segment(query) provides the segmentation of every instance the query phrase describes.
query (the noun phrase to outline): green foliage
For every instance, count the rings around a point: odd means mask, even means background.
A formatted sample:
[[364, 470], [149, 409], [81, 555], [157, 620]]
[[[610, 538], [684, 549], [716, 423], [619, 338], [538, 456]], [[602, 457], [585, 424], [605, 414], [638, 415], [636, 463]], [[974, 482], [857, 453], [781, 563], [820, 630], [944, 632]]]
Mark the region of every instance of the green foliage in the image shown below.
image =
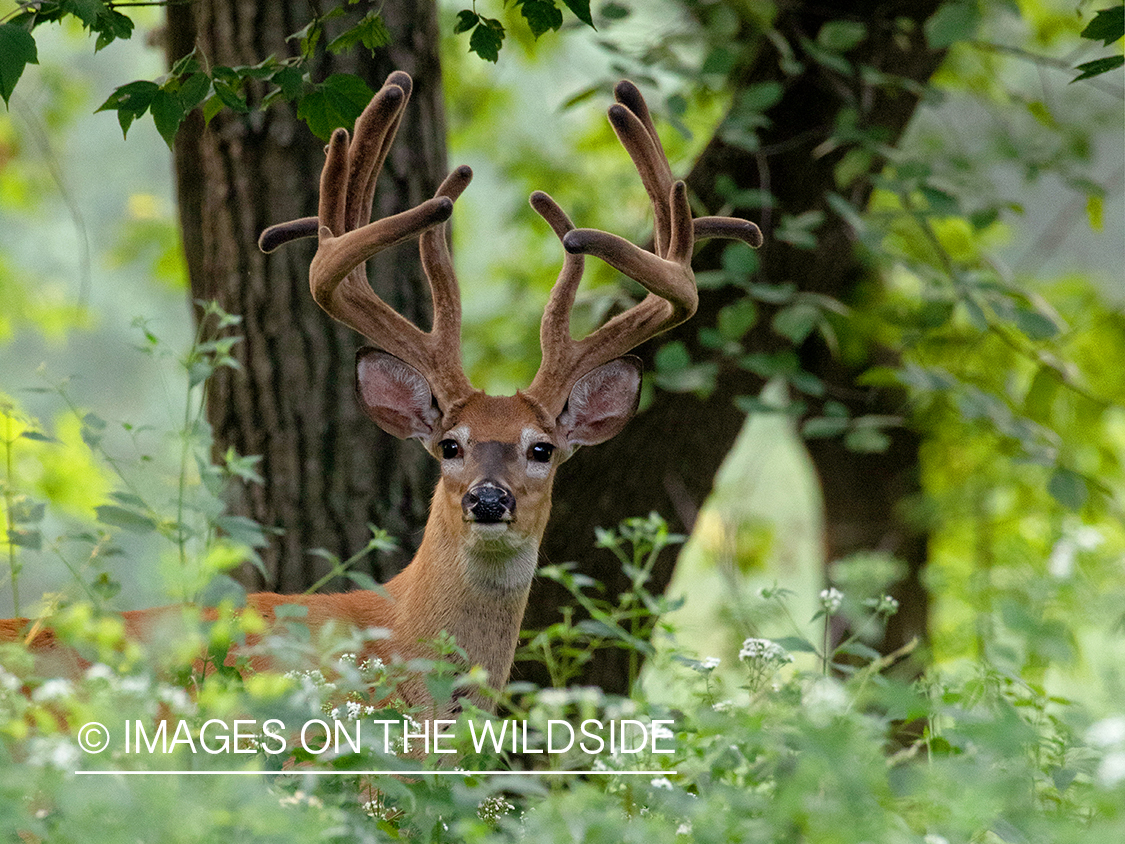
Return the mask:
[[[1102, 41], [1105, 47], [1125, 37], [1125, 6], [1119, 5], [1098, 11], [1082, 32], [1081, 37], [1094, 41]], [[1088, 79], [1109, 72], [1125, 65], [1125, 57], [1118, 55], [1094, 60], [1080, 64], [1074, 69], [1082, 71], [1073, 81]]]

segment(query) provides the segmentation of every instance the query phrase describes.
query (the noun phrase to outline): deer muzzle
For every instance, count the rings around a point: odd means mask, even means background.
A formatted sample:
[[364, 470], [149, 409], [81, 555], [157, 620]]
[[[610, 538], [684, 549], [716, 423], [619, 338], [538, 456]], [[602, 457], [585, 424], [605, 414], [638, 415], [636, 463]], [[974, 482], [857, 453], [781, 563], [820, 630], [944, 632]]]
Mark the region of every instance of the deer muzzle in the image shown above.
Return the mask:
[[512, 521], [515, 517], [516, 501], [511, 491], [504, 486], [492, 480], [484, 480], [473, 486], [463, 497], [462, 504], [464, 520], [484, 524], [495, 524]]

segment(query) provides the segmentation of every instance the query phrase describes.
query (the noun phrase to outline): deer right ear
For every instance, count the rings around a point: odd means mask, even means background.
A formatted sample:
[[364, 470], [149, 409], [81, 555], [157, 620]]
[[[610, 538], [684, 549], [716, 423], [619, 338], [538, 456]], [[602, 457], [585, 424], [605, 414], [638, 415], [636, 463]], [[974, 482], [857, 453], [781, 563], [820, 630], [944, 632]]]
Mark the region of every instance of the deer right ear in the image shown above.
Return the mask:
[[569, 446], [592, 445], [604, 442], [618, 433], [635, 413], [639, 400], [642, 372], [640, 360], [630, 355], [615, 359], [588, 372], [574, 384], [563, 412], [558, 419], [558, 425]]
[[432, 434], [441, 414], [435, 405], [429, 384], [418, 370], [394, 356], [371, 347], [363, 347], [356, 354], [356, 392], [358, 401], [367, 415], [385, 431], [401, 439], [413, 438], [428, 439]]

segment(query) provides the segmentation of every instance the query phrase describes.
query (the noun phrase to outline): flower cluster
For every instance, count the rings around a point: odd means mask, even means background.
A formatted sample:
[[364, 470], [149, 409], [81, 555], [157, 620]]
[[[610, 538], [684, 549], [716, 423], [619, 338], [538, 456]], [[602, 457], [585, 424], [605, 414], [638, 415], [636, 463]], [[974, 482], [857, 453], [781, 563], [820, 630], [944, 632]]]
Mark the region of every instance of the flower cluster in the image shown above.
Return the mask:
[[773, 676], [781, 665], [792, 662], [794, 658], [784, 648], [771, 640], [751, 637], [744, 640], [739, 653], [739, 659], [746, 667], [749, 678], [747, 687], [752, 694], [760, 691]]
[[839, 590], [834, 587], [830, 587], [821, 591], [819, 597], [822, 609], [827, 614], [832, 615], [839, 611], [843, 601], [843, 595]]

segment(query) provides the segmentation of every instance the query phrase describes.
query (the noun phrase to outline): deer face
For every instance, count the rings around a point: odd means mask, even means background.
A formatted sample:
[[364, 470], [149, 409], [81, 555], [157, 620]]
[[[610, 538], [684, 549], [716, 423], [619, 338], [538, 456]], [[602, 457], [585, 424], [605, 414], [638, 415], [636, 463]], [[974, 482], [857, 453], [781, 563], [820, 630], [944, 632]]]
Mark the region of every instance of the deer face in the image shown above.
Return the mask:
[[434, 503], [450, 515], [456, 513], [463, 543], [484, 552], [503, 553], [538, 547], [549, 516], [551, 487], [556, 469], [580, 446], [598, 444], [617, 434], [635, 412], [640, 388], [640, 364], [633, 358], [619, 358], [592, 370], [576, 382], [562, 413], [553, 419], [538, 401], [522, 393], [497, 398], [478, 391], [447, 408], [439, 407], [424, 376], [417, 370], [389, 354], [369, 348], [360, 351], [357, 361], [357, 396], [366, 413], [387, 432], [402, 438], [418, 438], [441, 463], [441, 479]]

